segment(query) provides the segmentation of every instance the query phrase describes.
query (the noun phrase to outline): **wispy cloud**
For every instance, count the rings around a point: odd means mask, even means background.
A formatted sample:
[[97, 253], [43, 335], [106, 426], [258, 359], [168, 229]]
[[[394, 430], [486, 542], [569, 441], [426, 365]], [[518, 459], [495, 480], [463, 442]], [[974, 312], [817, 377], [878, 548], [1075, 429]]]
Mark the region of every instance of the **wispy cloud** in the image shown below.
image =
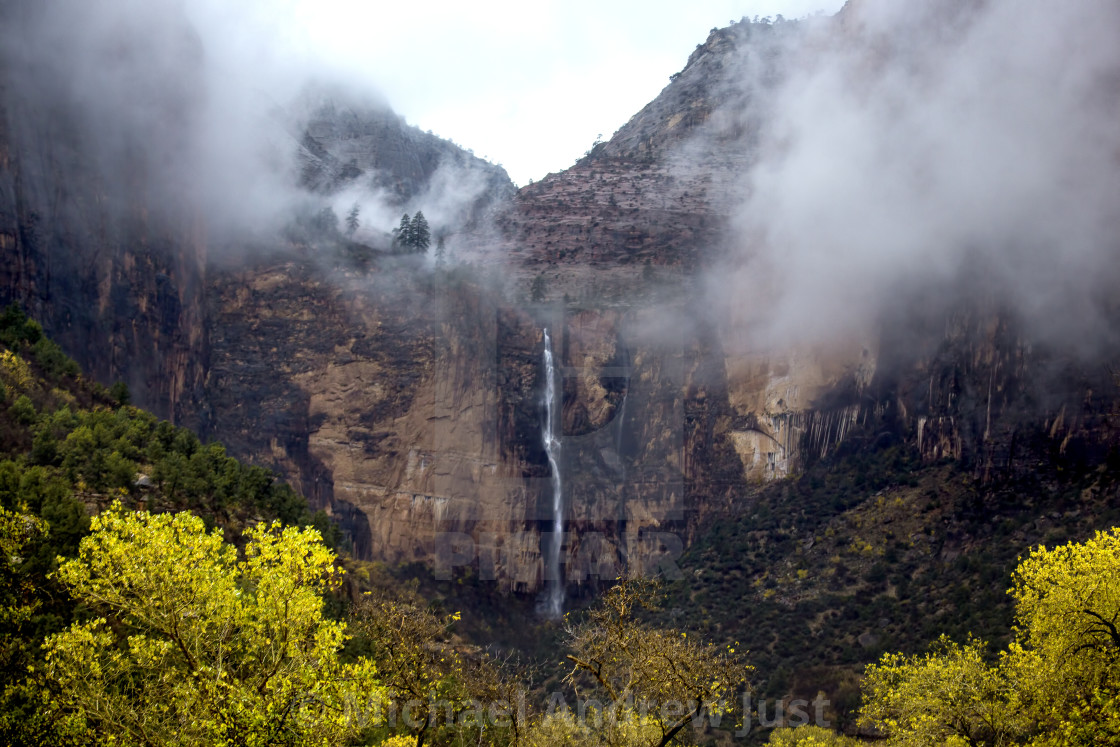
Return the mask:
[[964, 285], [1027, 318], [1037, 332], [1059, 339], [1097, 339], [1106, 333], [1099, 301], [1113, 296], [1120, 264], [1120, 128], [1120, 48], [1115, 38], [1120, 12], [1113, 4], [1076, 0], [1061, 6], [1015, 2], [903, 4], [880, 0], [853, 2], [839, 22], [801, 39], [787, 53], [787, 75], [764, 118], [756, 164], [742, 184], [747, 197], [734, 217], [731, 267], [722, 266], [711, 282], [729, 327], [749, 331], [755, 346], [820, 341], [867, 332], [897, 303], [905, 303], [917, 291], [952, 304], [954, 289]]

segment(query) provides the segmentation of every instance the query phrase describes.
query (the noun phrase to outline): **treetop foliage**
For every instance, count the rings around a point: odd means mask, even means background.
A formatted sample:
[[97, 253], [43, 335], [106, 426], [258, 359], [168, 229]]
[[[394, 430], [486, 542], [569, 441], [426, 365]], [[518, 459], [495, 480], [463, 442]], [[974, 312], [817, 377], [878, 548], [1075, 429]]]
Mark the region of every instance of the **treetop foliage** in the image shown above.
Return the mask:
[[26, 355], [36, 361], [50, 379], [58, 379], [64, 377], [75, 378], [81, 373], [78, 364], [64, 354], [59, 346], [43, 334], [42, 326], [27, 315], [19, 305], [11, 304], [0, 315], [0, 344], [7, 348], [14, 354]]
[[430, 227], [422, 211], [418, 211], [411, 219], [407, 213], [402, 216], [399, 226], [393, 230], [393, 245], [395, 249], [408, 253], [424, 254], [431, 245]]
[[910, 657], [891, 653], [867, 668], [864, 684], [865, 701], [861, 714], [864, 723], [888, 736], [892, 744], [1046, 745], [1115, 744], [1120, 742], [1120, 634], [1116, 631], [1120, 613], [1120, 527], [1098, 533], [1087, 541], [1052, 548], [1038, 547], [1019, 563], [1009, 592], [1016, 601], [1016, 623], [1012, 642], [993, 663], [987, 659], [983, 642], [971, 640], [961, 646], [943, 637], [929, 654]]
[[[500, 735], [515, 744], [527, 729], [517, 705], [524, 692], [519, 676], [510, 670], [509, 662], [497, 661], [483, 652], [467, 650], [457, 644], [451, 632], [461, 613], [440, 614], [411, 588], [393, 592], [367, 593], [353, 608], [352, 617], [355, 640], [377, 664], [379, 681], [388, 697], [397, 703], [413, 702], [413, 722], [398, 724], [398, 729], [413, 740], [412, 744], [466, 737], [471, 742]], [[489, 735], [475, 719], [463, 718], [480, 703], [499, 704], [508, 714], [503, 725], [497, 728], [492, 723]]]
[[856, 747], [865, 743], [854, 738], [843, 735], [829, 729], [813, 725], [805, 725], [793, 728], [786, 727], [773, 729], [766, 744], [776, 747]]
[[1003, 744], [1023, 730], [1024, 726], [1018, 694], [1001, 672], [987, 663], [984, 643], [972, 639], [961, 646], [942, 636], [928, 654], [910, 657], [899, 654], [887, 654], [877, 663], [867, 667], [863, 684], [865, 703], [862, 715], [867, 721], [892, 734], [906, 734], [908, 739], [930, 744]]
[[[641, 620], [641, 612], [654, 607], [661, 591], [658, 582], [648, 579], [630, 578], [623, 580], [605, 594], [600, 605], [588, 612], [584, 620], [568, 627], [569, 644], [573, 653], [567, 657], [573, 666], [565, 680], [578, 691], [584, 688], [599, 692], [615, 704], [626, 703], [653, 704], [638, 721], [644, 728], [628, 735], [626, 744], [668, 745], [696, 717], [704, 713], [721, 714], [734, 709], [736, 696], [753, 671], [735, 645], [719, 647], [685, 631], [655, 627]], [[684, 704], [683, 713], [664, 710], [663, 705], [672, 701]], [[622, 722], [634, 719], [616, 717], [613, 721]]]
[[351, 208], [347, 215], [345, 220], [347, 237], [352, 237], [360, 226], [360, 222], [359, 218], [360, 212], [360, 207], [358, 203], [355, 203]]
[[194, 434], [131, 406], [120, 406], [128, 391], [122, 384], [111, 393], [73, 373], [77, 366], [57, 366], [57, 356], [41, 354], [56, 349], [38, 326], [16, 307], [0, 314], [0, 446], [0, 544], [4, 547], [0, 630], [0, 744], [67, 744], [77, 738], [49, 707], [57, 698], [58, 682], [45, 679], [41, 641], [86, 616], [88, 607], [74, 603], [56, 572], [60, 556], [73, 557], [90, 530], [90, 515], [116, 501], [159, 511], [191, 509], [234, 539], [261, 518], [278, 519], [290, 525], [316, 524], [332, 543], [338, 542], [338, 529], [322, 514], [312, 515], [305, 501], [266, 469], [241, 464], [227, 455], [220, 443], [202, 444]]
[[64, 705], [90, 728], [136, 744], [238, 744], [335, 745], [354, 730], [347, 706], [374, 687], [371, 661], [343, 664], [338, 657], [346, 637], [345, 624], [324, 618], [322, 593], [336, 586], [341, 572], [317, 531], [260, 523], [246, 531], [247, 544], [242, 555], [199, 518], [188, 513], [162, 514], [126, 510], [118, 503], [92, 520], [92, 533], [81, 541], [78, 556], [61, 564], [57, 576], [76, 598], [102, 616], [47, 638], [47, 672], [60, 686]]

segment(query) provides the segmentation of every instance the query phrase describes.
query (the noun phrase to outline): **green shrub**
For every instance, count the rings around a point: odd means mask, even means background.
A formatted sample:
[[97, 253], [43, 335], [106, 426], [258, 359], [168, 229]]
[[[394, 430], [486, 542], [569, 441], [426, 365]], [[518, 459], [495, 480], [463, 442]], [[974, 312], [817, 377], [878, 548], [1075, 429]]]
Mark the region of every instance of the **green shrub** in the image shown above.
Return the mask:
[[124, 381], [118, 380], [109, 389], [109, 396], [119, 404], [125, 406], [131, 404], [131, 397], [129, 388]]
[[22, 424], [27, 425], [35, 422], [37, 415], [35, 407], [31, 400], [25, 395], [20, 395], [11, 406], [11, 412], [16, 421]]
[[32, 346], [31, 353], [35, 359], [50, 377], [55, 378], [66, 376], [77, 377], [80, 372], [80, 368], [74, 360], [68, 357], [56, 343], [46, 337], [42, 337]]

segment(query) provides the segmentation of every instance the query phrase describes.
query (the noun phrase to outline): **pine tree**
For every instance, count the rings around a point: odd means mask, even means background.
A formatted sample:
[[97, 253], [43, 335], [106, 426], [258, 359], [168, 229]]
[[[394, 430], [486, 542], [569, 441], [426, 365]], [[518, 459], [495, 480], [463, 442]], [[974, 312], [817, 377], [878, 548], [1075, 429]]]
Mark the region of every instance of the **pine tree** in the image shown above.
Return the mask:
[[393, 230], [393, 248], [407, 251], [411, 246], [412, 223], [409, 216], [406, 212], [402, 217], [399, 226]]
[[442, 267], [446, 265], [446, 254], [445, 237], [444, 235], [440, 235], [437, 240], [435, 252], [435, 257], [437, 267]]
[[319, 236], [328, 238], [337, 236], [339, 220], [336, 214], [331, 207], [328, 206], [321, 209], [312, 219], [312, 226], [314, 230]]
[[360, 225], [359, 217], [360, 209], [358, 203], [355, 203], [347, 215], [345, 223], [346, 223], [346, 234], [348, 237], [352, 237]]
[[413, 252], [418, 253], [425, 253], [428, 249], [430, 245], [430, 231], [428, 223], [422, 212], [418, 211], [412, 220], [410, 228], [410, 246]]

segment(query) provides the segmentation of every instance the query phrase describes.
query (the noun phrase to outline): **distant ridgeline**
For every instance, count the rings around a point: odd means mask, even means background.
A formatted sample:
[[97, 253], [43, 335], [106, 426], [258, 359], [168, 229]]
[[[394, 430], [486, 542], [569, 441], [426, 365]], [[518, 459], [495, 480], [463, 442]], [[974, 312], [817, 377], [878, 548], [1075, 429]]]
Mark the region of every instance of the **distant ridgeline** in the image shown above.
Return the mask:
[[6, 533], [0, 583], [5, 602], [14, 600], [18, 609], [33, 610], [28, 616], [0, 615], [0, 690], [4, 697], [0, 707], [0, 738], [22, 713], [35, 714], [34, 703], [20, 701], [19, 677], [42, 656], [39, 645], [45, 635], [64, 629], [74, 618], [74, 604], [52, 576], [59, 556], [74, 557], [80, 540], [89, 533], [90, 517], [119, 500], [124, 506], [158, 512], [190, 510], [237, 542], [243, 529], [259, 520], [277, 520], [289, 525], [314, 525], [331, 545], [339, 544], [339, 533], [323, 512], [312, 515], [305, 500], [268, 470], [243, 464], [228, 456], [220, 443], [202, 444], [195, 435], [128, 404], [128, 389], [121, 383], [108, 389], [83, 377], [76, 363], [65, 355], [19, 307], [10, 306], [0, 314], [0, 506], [5, 517], [20, 516], [36, 527], [31, 540], [18, 553], [9, 551]]

